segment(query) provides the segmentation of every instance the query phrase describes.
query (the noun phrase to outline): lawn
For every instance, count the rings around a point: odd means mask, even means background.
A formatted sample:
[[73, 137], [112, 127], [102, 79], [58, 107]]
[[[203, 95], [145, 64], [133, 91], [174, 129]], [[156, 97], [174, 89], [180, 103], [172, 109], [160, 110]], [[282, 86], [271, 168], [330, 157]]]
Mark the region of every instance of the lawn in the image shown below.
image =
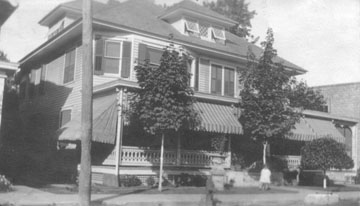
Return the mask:
[[318, 191], [335, 192], [347, 192], [360, 191], [360, 187], [358, 186], [340, 185], [331, 185], [333, 186], [329, 186], [325, 189], [324, 189], [320, 186], [294, 186], [293, 188], [301, 189], [314, 190]]

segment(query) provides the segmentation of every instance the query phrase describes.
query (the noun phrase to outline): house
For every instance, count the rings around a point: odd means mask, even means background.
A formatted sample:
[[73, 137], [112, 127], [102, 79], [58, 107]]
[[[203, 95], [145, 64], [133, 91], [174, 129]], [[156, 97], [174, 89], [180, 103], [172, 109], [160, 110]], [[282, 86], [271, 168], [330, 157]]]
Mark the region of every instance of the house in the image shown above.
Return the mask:
[[[239, 71], [246, 68], [246, 59], [248, 48], [258, 57], [262, 54], [262, 49], [230, 33], [226, 29], [237, 24], [234, 21], [205, 8], [189, 0], [185, 0], [167, 9], [155, 5], [149, 1], [139, 0], [129, 0], [122, 3], [111, 1], [106, 4], [94, 1], [93, 8], [93, 46], [94, 50], [93, 59], [94, 65], [93, 86], [93, 181], [104, 182], [109, 175], [134, 175], [143, 180], [158, 173], [159, 157], [159, 139], [145, 134], [129, 123], [124, 113], [128, 106], [129, 96], [138, 89], [134, 66], [147, 60], [153, 65], [158, 65], [164, 48], [171, 43], [180, 51], [185, 52], [191, 57], [188, 66], [191, 76], [190, 86], [194, 89], [197, 101], [195, 105], [201, 116], [201, 130], [191, 131], [181, 135], [174, 134], [165, 141], [164, 165], [166, 173], [170, 176], [182, 173], [206, 174], [213, 163], [214, 157], [221, 156], [225, 159], [222, 163], [225, 168], [231, 168], [231, 139], [238, 138], [242, 133], [242, 127], [238, 120], [239, 112], [234, 106], [238, 101], [239, 88], [238, 81]], [[38, 23], [49, 28], [48, 40], [23, 58], [20, 62], [21, 71], [18, 76], [20, 104], [20, 110], [29, 138], [28, 142], [42, 145], [40, 153], [43, 157], [46, 167], [68, 168], [64, 164], [77, 165], [79, 160], [80, 133], [81, 95], [82, 66], [82, 55], [81, 34], [82, 30], [81, 1], [77, 0], [58, 5]], [[282, 62], [286, 69], [294, 75], [306, 73], [305, 70], [277, 56], [275, 61]], [[225, 151], [215, 151], [211, 147], [211, 139], [226, 141]], [[58, 162], [53, 161], [53, 155], [63, 154]], [[67, 175], [71, 171], [64, 171]]]

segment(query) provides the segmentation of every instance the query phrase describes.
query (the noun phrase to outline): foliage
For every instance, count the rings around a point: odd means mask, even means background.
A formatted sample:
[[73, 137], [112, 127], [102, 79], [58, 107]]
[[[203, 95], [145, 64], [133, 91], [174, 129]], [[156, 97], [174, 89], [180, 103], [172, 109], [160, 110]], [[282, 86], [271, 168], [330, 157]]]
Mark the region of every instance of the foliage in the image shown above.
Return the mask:
[[10, 61], [7, 57], [7, 56], [4, 52], [0, 50], [0, 61], [10, 62]]
[[221, 135], [221, 136], [212, 137], [211, 140], [211, 144], [212, 148], [213, 148], [217, 151], [221, 153], [225, 151], [225, 147], [226, 139], [225, 135]]
[[207, 177], [208, 176], [202, 175], [192, 175], [185, 173], [181, 173], [175, 180], [175, 184], [178, 186], [192, 186], [201, 187], [206, 185]]
[[237, 22], [237, 25], [231, 28], [230, 27], [230, 32], [238, 36], [243, 37], [249, 37], [253, 38], [254, 37], [250, 34], [251, 28], [251, 24], [250, 20], [256, 15], [256, 11], [249, 11], [249, 3], [245, 3], [245, 0], [220, 0], [216, 1], [204, 2], [204, 6], [205, 6], [220, 14], [221, 14]]
[[146, 184], [151, 187], [155, 185], [155, 180], [153, 176], [149, 176], [146, 180]]
[[160, 66], [151, 66], [148, 61], [143, 65], [135, 67], [138, 82], [141, 89], [136, 94], [132, 104], [135, 109], [134, 114], [142, 124], [147, 133], [156, 134], [162, 133], [168, 130], [173, 130], [177, 131], [181, 129], [189, 128], [196, 125], [197, 113], [193, 107], [193, 90], [189, 87], [190, 78], [190, 74], [187, 69], [187, 58], [185, 55], [181, 55], [172, 48], [167, 48], [162, 55], [160, 62]]
[[11, 182], [3, 175], [0, 175], [0, 192], [8, 192], [12, 190], [12, 186]]
[[241, 100], [240, 102], [240, 106], [243, 110], [240, 120], [244, 128], [244, 134], [256, 140], [265, 141], [270, 141], [274, 138], [283, 137], [291, 130], [296, 122], [300, 118], [300, 114], [290, 107], [287, 95], [291, 89], [292, 79], [281, 64], [273, 62], [273, 58], [276, 57], [277, 53], [273, 47], [274, 39], [272, 30], [270, 28], [267, 33], [266, 41], [261, 43], [265, 51], [257, 63], [255, 59], [254, 54], [250, 52], [248, 56], [248, 62], [247, 69], [242, 71], [240, 79], [240, 83], [243, 87], [240, 93]]
[[138, 186], [142, 185], [142, 183], [140, 179], [136, 176], [132, 175], [126, 175], [121, 177], [120, 176], [120, 181], [121, 185], [127, 187]]
[[245, 161], [244, 157], [245, 158], [244, 156], [239, 153], [232, 152], [231, 155], [231, 165], [238, 166], [242, 167], [240, 168], [245, 168], [246, 164]]
[[329, 168], [344, 169], [351, 169], [354, 165], [353, 160], [348, 156], [345, 150], [345, 145], [341, 143], [336, 142], [333, 138], [320, 138], [307, 143], [301, 150], [301, 165], [303, 169], [318, 169], [324, 171], [331, 169]]
[[290, 106], [294, 108], [298, 108], [312, 110], [322, 111], [323, 107], [325, 106], [326, 102], [322, 94], [318, 90], [314, 90], [314, 89], [307, 86], [306, 82], [300, 81], [296, 81], [294, 78], [292, 88], [289, 93], [288, 96], [290, 102]]
[[357, 173], [355, 177], [355, 184], [360, 184], [360, 168], [358, 168], [357, 171]]

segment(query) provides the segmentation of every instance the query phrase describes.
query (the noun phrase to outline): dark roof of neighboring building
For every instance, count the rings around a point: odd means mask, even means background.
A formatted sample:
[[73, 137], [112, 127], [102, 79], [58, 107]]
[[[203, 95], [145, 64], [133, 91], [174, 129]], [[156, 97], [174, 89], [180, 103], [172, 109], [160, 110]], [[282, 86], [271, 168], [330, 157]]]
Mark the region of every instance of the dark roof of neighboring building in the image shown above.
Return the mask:
[[205, 15], [211, 17], [235, 24], [237, 23], [237, 22], [224, 16], [205, 7], [193, 2], [189, 0], [184, 0], [180, 2], [175, 4], [167, 9], [161, 14], [159, 15], [160, 17], [170, 13], [178, 9], [184, 9], [188, 10]]
[[[94, 12], [93, 13], [94, 22], [96, 23], [96, 21], [114, 25], [126, 28], [143, 33], [156, 36], [163, 38], [167, 38], [172, 35], [175, 42], [179, 42], [189, 47], [199, 47], [219, 52], [223, 52], [232, 55], [246, 58], [249, 47], [258, 58], [261, 55], [263, 50], [259, 47], [250, 43], [245, 39], [226, 31], [226, 42], [225, 44], [209, 42], [196, 37], [186, 36], [177, 31], [172, 25], [160, 19], [159, 16], [167, 10], [162, 7], [154, 4], [149, 1], [143, 0], [129, 0], [120, 4], [112, 0], [110, 4], [105, 4], [97, 2], [93, 5]], [[186, 0], [174, 6], [169, 10], [180, 7], [187, 8], [194, 7], [199, 7], [202, 11], [206, 11], [210, 15], [225, 18], [225, 17], [195, 3], [188, 0]], [[81, 11], [81, 0], [75, 0], [60, 5], [51, 12], [53, 12], [58, 8], [69, 8], [73, 10]], [[307, 72], [304, 69], [279, 57], [275, 57], [275, 62], [282, 62], [285, 66], [296, 70], [300, 73]], [[52, 15], [51, 13], [46, 16]], [[42, 21], [46, 18], [45, 16]]]
[[3, 24], [15, 10], [18, 6], [17, 2], [12, 1], [8, 0], [0, 0], [0, 28]]

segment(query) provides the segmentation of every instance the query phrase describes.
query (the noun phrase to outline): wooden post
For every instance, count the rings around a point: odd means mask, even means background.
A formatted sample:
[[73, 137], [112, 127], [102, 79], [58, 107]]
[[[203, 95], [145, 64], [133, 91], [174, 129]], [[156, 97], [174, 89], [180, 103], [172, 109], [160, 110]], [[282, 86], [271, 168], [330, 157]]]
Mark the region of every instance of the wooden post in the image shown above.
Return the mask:
[[91, 0], [83, 0], [82, 16], [83, 16], [82, 43], [83, 48], [82, 89], [82, 93], [81, 132], [81, 164], [80, 168], [79, 189], [79, 198], [81, 206], [89, 206], [91, 199], [91, 151], [92, 129], [92, 105], [93, 79], [92, 50], [92, 38], [93, 34], [92, 29], [92, 4]]
[[266, 165], [266, 154], [267, 146], [267, 142], [266, 140], [263, 144], [263, 164]]
[[164, 145], [164, 133], [162, 133], [161, 142], [161, 146], [160, 167], [159, 182], [159, 186], [158, 188], [161, 193], [162, 190], [162, 181], [163, 177], [162, 179], [163, 175], [163, 161]]
[[181, 165], [181, 134], [180, 136], [179, 132], [177, 132], [177, 159], [176, 163], [178, 167], [179, 166]]
[[116, 137], [115, 158], [115, 174], [117, 178], [118, 184], [119, 182], [119, 167], [121, 159], [121, 149], [122, 131], [122, 115], [123, 97], [123, 88], [122, 88], [118, 91], [117, 104], [117, 110], [118, 114], [117, 121], [117, 133]]

